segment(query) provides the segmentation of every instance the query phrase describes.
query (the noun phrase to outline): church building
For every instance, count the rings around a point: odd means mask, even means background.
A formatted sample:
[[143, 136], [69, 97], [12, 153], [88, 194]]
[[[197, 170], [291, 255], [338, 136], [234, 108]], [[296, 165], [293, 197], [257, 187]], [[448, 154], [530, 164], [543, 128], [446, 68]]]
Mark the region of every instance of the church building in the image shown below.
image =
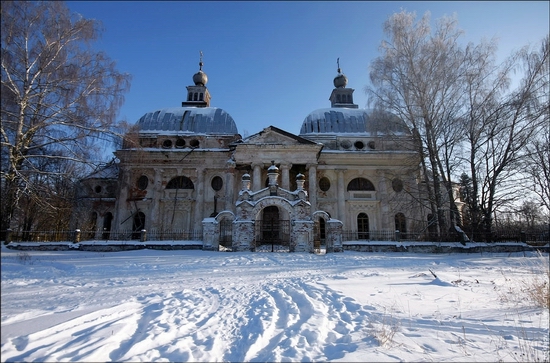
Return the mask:
[[420, 203], [418, 167], [419, 161], [412, 134], [403, 121], [389, 113], [359, 108], [353, 101], [354, 89], [347, 87], [348, 79], [338, 68], [327, 108], [314, 110], [304, 119], [298, 136], [272, 125], [253, 135], [244, 138], [239, 134], [235, 120], [221, 108], [212, 106], [201, 56], [198, 72], [194, 74], [181, 107], [162, 108], [145, 114], [138, 120], [134, 131], [128, 134], [121, 149], [115, 151], [117, 161], [82, 181], [81, 205], [86, 211], [77, 228], [92, 231], [94, 238], [105, 238], [119, 231], [130, 231], [130, 238], [139, 239], [146, 230], [148, 240], [202, 240], [204, 250], [259, 251], [263, 249], [312, 252], [322, 244], [328, 253], [342, 251], [343, 241], [379, 239], [424, 229], [427, 213]]

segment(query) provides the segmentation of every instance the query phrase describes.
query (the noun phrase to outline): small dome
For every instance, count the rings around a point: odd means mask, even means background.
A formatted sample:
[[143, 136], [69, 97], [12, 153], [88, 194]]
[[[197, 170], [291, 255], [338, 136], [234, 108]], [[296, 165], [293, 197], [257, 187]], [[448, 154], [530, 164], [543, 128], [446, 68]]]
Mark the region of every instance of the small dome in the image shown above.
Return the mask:
[[195, 85], [205, 86], [208, 81], [208, 78], [206, 74], [201, 70], [193, 75], [193, 81]]
[[227, 112], [222, 109], [213, 107], [174, 107], [172, 108], [167, 108], [147, 113], [138, 120], [137, 124], [140, 132], [154, 132], [158, 133], [175, 132], [183, 132], [197, 134], [226, 135], [234, 135], [238, 134], [237, 128], [233, 119]]
[[335, 88], [343, 88], [347, 86], [348, 80], [346, 76], [342, 73], [339, 72], [337, 76], [334, 78], [333, 83]]
[[274, 163], [274, 161], [272, 161], [272, 165], [268, 168], [268, 174], [271, 173], [278, 173], [279, 169]]

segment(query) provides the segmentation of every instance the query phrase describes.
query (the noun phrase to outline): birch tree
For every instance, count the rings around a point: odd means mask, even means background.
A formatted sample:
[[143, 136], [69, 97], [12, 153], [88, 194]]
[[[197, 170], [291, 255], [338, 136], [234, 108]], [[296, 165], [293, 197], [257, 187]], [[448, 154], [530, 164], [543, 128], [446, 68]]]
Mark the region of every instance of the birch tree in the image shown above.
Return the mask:
[[52, 198], [44, 198], [44, 192], [49, 190], [54, 193], [54, 185], [62, 179], [70, 179], [69, 171], [78, 168], [70, 165], [84, 165], [98, 161], [99, 149], [115, 135], [116, 114], [123, 101], [123, 95], [129, 88], [130, 76], [117, 71], [115, 63], [105, 53], [94, 50], [92, 44], [100, 35], [100, 24], [94, 20], [88, 20], [77, 14], [71, 13], [63, 2], [52, 2], [2, 1], [1, 6], [1, 150], [2, 213], [1, 230], [10, 228], [14, 215], [21, 211], [20, 201], [24, 198], [32, 201], [35, 209], [55, 209], [56, 205], [51, 204]]
[[455, 222], [456, 212], [450, 175], [453, 169], [453, 149], [456, 145], [456, 124], [454, 120], [460, 107], [461, 85], [460, 80], [463, 76], [464, 70], [463, 50], [459, 46], [457, 40], [463, 32], [457, 28], [457, 19], [445, 17], [439, 20], [433, 33], [430, 24], [430, 14], [426, 13], [417, 23], [415, 13], [403, 12], [391, 15], [384, 25], [384, 30], [388, 39], [382, 41], [379, 49], [382, 54], [371, 63], [370, 78], [372, 86], [366, 88], [370, 101], [374, 106], [391, 111], [403, 119], [413, 131], [417, 140], [417, 150], [421, 158], [421, 171], [424, 178], [431, 216], [429, 224], [434, 226], [440, 239], [445, 237]]

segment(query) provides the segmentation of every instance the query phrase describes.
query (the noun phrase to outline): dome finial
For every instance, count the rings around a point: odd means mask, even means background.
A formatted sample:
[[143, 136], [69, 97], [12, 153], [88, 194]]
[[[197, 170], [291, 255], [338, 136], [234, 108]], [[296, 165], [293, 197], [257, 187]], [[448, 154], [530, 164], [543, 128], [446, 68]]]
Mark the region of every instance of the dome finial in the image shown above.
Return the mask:
[[200, 68], [198, 72], [193, 76], [193, 80], [195, 84], [196, 85], [205, 86], [208, 80], [208, 78], [206, 74], [202, 71], [203, 61], [202, 62], [203, 57], [203, 53], [204, 52], [200, 51], [200, 59], [199, 66]]
[[337, 58], [337, 64], [338, 68], [337, 71], [338, 73], [336, 77], [334, 78], [333, 83], [336, 88], [345, 88], [348, 82], [347, 78], [341, 71], [339, 60], [339, 58]]

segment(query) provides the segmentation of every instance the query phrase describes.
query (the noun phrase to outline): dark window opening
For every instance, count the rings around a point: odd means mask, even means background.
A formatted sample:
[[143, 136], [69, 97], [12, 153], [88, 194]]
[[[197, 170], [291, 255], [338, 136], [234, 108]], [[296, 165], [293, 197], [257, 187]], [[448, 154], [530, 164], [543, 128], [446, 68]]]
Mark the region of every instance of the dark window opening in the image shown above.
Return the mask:
[[395, 229], [401, 232], [402, 233], [406, 233], [406, 219], [404, 214], [402, 213], [397, 213], [395, 216]]
[[329, 190], [331, 185], [330, 180], [326, 177], [324, 177], [320, 179], [319, 184], [319, 188], [323, 191], [325, 192]]
[[372, 182], [367, 179], [363, 178], [356, 178], [352, 180], [351, 180], [347, 188], [348, 191], [375, 191], [375, 188]]
[[211, 185], [214, 190], [217, 191], [221, 190], [223, 186], [223, 180], [221, 177], [217, 176], [215, 176], [212, 180]]
[[144, 190], [147, 188], [148, 184], [148, 180], [147, 176], [143, 175], [138, 178], [137, 185], [140, 190]]
[[360, 240], [368, 240], [369, 238], [369, 219], [367, 214], [365, 213], [360, 213], [357, 218], [357, 222], [358, 238]]
[[175, 144], [176, 148], [181, 148], [185, 147], [185, 140], [181, 138], [179, 138], [177, 139]]
[[140, 212], [136, 213], [133, 220], [133, 224], [132, 231], [133, 231], [132, 235], [132, 239], [140, 239], [141, 233], [141, 229], [142, 231], [145, 227], [145, 217], [144, 213]]
[[395, 192], [401, 192], [403, 189], [403, 183], [401, 179], [397, 178], [396, 178], [392, 180], [392, 187]]
[[111, 212], [107, 212], [104, 218], [103, 225], [103, 231], [102, 238], [106, 240], [108, 240], [110, 236], [111, 227], [112, 223], [113, 216]]
[[193, 183], [188, 177], [184, 176], [179, 176], [174, 178], [169, 181], [166, 187], [166, 189], [194, 189], [194, 185]]

